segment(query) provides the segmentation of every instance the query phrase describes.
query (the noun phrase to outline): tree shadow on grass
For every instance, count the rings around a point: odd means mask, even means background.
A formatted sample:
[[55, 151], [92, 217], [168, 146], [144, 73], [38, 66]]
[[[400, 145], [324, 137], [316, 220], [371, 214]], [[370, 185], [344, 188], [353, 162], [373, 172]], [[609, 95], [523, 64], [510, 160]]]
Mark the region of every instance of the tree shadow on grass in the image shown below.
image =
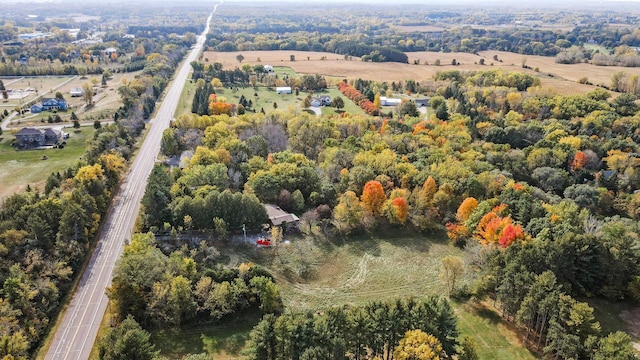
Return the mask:
[[503, 322], [503, 320], [499, 313], [493, 308], [483, 303], [479, 303], [472, 301], [460, 301], [460, 302], [453, 300], [457, 303], [464, 307], [466, 311], [475, 315], [487, 321], [493, 325]]
[[157, 346], [161, 351], [161, 355], [168, 356], [172, 358], [180, 358], [190, 353], [198, 353], [205, 352], [213, 356], [222, 353], [239, 356], [249, 338], [249, 334], [252, 329], [261, 320], [261, 315], [259, 311], [251, 311], [248, 313], [239, 315], [228, 319], [219, 324], [208, 324], [189, 326], [159, 330], [153, 333], [153, 339]]
[[490, 323], [493, 324], [497, 324], [501, 322], [502, 320], [499, 314], [493, 310], [482, 307], [477, 309], [476, 310], [476, 314], [486, 320]]

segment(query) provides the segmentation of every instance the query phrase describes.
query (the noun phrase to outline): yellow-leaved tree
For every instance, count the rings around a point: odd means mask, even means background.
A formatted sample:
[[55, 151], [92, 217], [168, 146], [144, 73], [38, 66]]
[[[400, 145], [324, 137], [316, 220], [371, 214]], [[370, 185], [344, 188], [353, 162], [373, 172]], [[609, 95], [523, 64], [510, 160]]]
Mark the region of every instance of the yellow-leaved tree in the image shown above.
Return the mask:
[[439, 360], [443, 350], [439, 340], [432, 335], [424, 332], [424, 331], [418, 329], [407, 331], [404, 337], [400, 341], [393, 354], [394, 359], [399, 360]]

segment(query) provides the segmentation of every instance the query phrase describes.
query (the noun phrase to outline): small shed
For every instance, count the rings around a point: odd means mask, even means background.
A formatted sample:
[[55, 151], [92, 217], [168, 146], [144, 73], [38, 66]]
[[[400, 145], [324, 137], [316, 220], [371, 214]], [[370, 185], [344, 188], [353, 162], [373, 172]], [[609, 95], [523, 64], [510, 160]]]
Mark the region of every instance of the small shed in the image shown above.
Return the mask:
[[397, 98], [394, 98], [380, 97], [380, 102], [381, 106], [396, 106], [401, 104], [401, 99]]
[[279, 94], [291, 94], [292, 92], [292, 91], [291, 87], [276, 87], [276, 93]]
[[75, 87], [71, 89], [70, 92], [71, 97], [79, 97], [83, 96], [84, 92], [82, 88], [78, 87]]

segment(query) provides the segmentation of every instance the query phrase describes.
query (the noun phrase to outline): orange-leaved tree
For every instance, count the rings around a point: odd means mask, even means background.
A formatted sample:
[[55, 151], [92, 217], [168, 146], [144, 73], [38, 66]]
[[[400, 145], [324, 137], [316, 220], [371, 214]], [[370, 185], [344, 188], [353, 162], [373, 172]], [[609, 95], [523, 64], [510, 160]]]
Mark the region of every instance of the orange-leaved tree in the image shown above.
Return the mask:
[[397, 223], [403, 225], [405, 224], [408, 218], [408, 205], [407, 200], [403, 197], [399, 197], [392, 200], [391, 205], [391, 213], [389, 219], [391, 223]]
[[505, 248], [509, 246], [510, 244], [516, 240], [522, 240], [526, 237], [523, 228], [518, 224], [507, 224], [503, 230], [500, 238], [498, 243], [500, 247]]
[[510, 215], [506, 215], [507, 209], [507, 204], [501, 204], [493, 209], [482, 218], [478, 224], [475, 233], [475, 237], [481, 244], [486, 245], [494, 244], [503, 248], [507, 247], [516, 240], [524, 240], [526, 236], [522, 227], [518, 224], [514, 224], [513, 220]]
[[581, 151], [578, 151], [574, 156], [572, 163], [572, 169], [575, 171], [583, 169], [587, 162], [587, 157], [585, 153]]
[[472, 197], [467, 197], [459, 206], [456, 214], [456, 218], [458, 222], [463, 223], [467, 221], [472, 213], [478, 207], [478, 200]]
[[365, 212], [371, 215], [375, 216], [379, 216], [381, 212], [383, 206], [386, 200], [386, 195], [383, 188], [381, 183], [375, 180], [371, 180], [366, 183], [363, 189], [361, 197], [362, 206]]

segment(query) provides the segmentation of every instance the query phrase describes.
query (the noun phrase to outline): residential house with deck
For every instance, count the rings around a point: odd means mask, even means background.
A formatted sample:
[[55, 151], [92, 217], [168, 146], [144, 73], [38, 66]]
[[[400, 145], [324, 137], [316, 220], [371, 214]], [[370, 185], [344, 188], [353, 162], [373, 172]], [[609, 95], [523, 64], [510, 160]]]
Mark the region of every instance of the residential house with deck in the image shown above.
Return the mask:
[[64, 134], [61, 130], [49, 128], [44, 129], [26, 128], [22, 128], [16, 135], [16, 140], [15, 144], [18, 149], [32, 148], [36, 147], [57, 145], [64, 137]]

